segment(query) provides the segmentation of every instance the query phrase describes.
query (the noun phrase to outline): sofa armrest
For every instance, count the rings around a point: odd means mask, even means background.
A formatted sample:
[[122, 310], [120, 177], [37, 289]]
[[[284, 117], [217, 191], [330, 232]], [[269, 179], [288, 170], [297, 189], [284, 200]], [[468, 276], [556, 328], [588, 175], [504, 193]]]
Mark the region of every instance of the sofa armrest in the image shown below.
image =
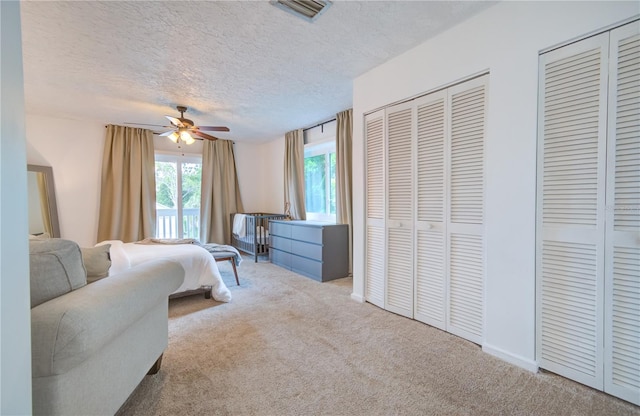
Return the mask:
[[139, 319], [160, 302], [168, 302], [168, 296], [180, 286], [184, 279], [184, 270], [179, 263], [168, 260], [154, 260], [137, 266], [48, 301], [31, 309], [32, 351], [32, 377], [41, 377], [65, 373], [85, 360]]

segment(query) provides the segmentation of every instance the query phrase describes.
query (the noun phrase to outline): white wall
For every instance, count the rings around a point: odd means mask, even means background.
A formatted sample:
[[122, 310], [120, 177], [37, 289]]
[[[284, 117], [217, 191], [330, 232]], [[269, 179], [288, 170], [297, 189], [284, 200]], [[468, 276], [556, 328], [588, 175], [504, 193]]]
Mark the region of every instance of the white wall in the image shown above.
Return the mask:
[[[263, 212], [270, 213], [284, 213], [284, 137], [264, 143], [256, 150], [259, 151], [259, 157], [263, 158], [265, 164], [261, 173], [264, 176], [262, 194]], [[246, 204], [244, 208], [248, 208]]]
[[0, 114], [0, 303], [0, 415], [29, 415], [32, 409], [30, 315], [27, 200], [27, 185], [23, 80], [19, 2], [2, 1], [0, 5], [0, 83], [1, 87]]
[[83, 247], [93, 246], [96, 242], [97, 235], [102, 157], [105, 132], [105, 125], [100, 123], [40, 116], [27, 114], [26, 121], [27, 145], [27, 160], [29, 164], [52, 166], [60, 227], [61, 237], [73, 240]]
[[239, 186], [240, 186], [244, 210], [246, 212], [269, 212], [270, 205], [267, 201], [271, 195], [271, 186], [269, 185], [271, 165], [272, 161], [264, 151], [266, 144], [251, 144], [236, 142], [234, 149]]
[[354, 284], [352, 297], [361, 301], [364, 297], [364, 177], [363, 114], [392, 103], [434, 90], [476, 73], [490, 70], [488, 129], [486, 145], [486, 200], [485, 205], [486, 259], [485, 309], [483, 350], [530, 370], [536, 370], [535, 355], [535, 205], [538, 53], [543, 49], [602, 28], [638, 14], [640, 10], [637, 2], [503, 2], [354, 80]]

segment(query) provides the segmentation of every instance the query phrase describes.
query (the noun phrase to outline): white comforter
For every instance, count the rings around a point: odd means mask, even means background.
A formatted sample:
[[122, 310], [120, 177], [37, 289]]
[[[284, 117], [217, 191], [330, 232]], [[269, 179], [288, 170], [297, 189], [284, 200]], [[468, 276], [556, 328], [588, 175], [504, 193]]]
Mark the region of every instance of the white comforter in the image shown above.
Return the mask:
[[178, 293], [199, 288], [203, 286], [212, 286], [212, 296], [215, 300], [228, 303], [231, 299], [231, 293], [222, 280], [217, 264], [209, 252], [202, 247], [192, 244], [147, 244], [125, 243], [119, 240], [107, 240], [96, 245], [111, 244], [110, 255], [112, 263], [109, 272], [110, 276], [149, 260], [161, 258], [174, 260], [180, 263], [185, 270], [185, 278], [183, 284], [173, 293]]

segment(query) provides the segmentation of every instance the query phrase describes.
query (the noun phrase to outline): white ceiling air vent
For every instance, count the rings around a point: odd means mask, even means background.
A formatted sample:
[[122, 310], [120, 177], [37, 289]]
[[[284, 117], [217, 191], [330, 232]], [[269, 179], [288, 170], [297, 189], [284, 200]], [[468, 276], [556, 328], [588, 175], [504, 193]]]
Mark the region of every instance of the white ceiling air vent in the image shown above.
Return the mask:
[[327, 0], [271, 0], [270, 3], [279, 8], [311, 22], [313, 21], [331, 5], [331, 1]]

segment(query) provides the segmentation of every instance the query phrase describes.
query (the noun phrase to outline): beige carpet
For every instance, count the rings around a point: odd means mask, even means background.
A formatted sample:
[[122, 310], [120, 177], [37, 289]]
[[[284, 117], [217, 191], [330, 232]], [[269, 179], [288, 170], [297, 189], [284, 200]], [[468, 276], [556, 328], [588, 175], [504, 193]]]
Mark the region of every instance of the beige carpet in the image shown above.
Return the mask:
[[170, 300], [169, 343], [159, 374], [145, 378], [117, 415], [125, 415], [640, 415], [640, 408], [605, 394], [549, 373], [533, 374], [483, 353], [477, 345], [423, 324], [350, 299], [351, 279], [320, 283], [265, 262], [254, 263], [248, 256], [239, 268], [241, 287], [236, 287], [230, 264], [217, 263], [234, 298], [229, 304], [222, 304], [196, 296]]

